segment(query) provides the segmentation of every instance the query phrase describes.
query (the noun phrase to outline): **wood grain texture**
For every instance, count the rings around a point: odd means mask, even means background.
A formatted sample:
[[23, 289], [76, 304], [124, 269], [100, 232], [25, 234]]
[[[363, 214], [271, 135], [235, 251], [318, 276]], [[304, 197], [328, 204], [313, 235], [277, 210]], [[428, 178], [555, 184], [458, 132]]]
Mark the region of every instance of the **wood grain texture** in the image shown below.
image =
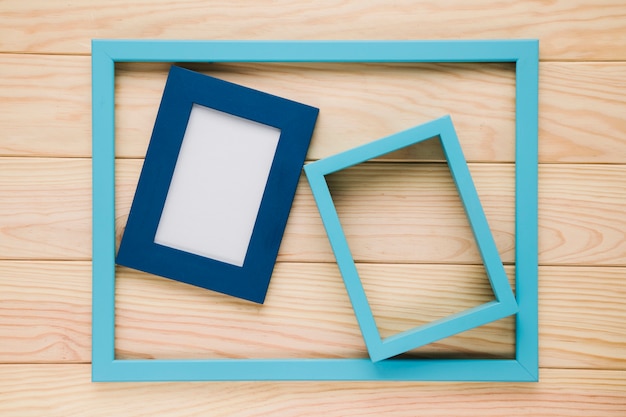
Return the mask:
[[[308, 155], [308, 159], [318, 159], [394, 133], [445, 114], [451, 114], [468, 161], [514, 162], [514, 69], [508, 65], [346, 65], [290, 65], [196, 64], [189, 67], [207, 74], [317, 106], [321, 111]], [[622, 63], [549, 63], [540, 64], [540, 161], [544, 163], [559, 162], [582, 162], [619, 163], [626, 160], [626, 143], [620, 134], [626, 127], [626, 121], [622, 116], [626, 111], [626, 65]], [[122, 157], [144, 157], [158, 107], [168, 65], [157, 64], [124, 64], [118, 66], [117, 154]], [[429, 145], [405, 149], [384, 158], [395, 160], [444, 160], [439, 146]]]
[[[319, 106], [322, 110], [308, 157], [312, 159], [324, 157], [448, 113], [452, 115], [468, 161], [510, 162], [514, 160], [513, 135], [513, 69], [506, 65], [318, 65], [314, 66], [272, 65], [190, 65], [205, 73]], [[90, 89], [90, 63], [87, 57], [0, 54], [0, 127], [4, 133], [0, 138], [0, 156], [62, 156], [89, 157], [91, 146], [89, 103]], [[626, 160], [626, 143], [620, 133], [626, 129], [626, 122], [622, 116], [626, 111], [626, 65], [622, 63], [563, 63], [547, 62], [540, 65], [540, 162], [578, 162], [619, 163]], [[161, 64], [122, 64], [117, 67], [117, 155], [126, 158], [140, 158], [144, 156], [159, 102], [168, 66]], [[405, 160], [443, 160], [442, 152], [436, 145], [408, 148], [387, 158]]]
[[173, 3], [166, 0], [150, 1], [97, 1], [87, 4], [37, 0], [28, 1], [4, 0], [0, 9], [0, 52], [20, 52], [88, 54], [91, 38], [221, 39], [457, 39], [542, 38], [542, 59], [614, 60], [626, 58], [626, 41], [618, 34], [626, 32], [623, 5], [619, 0], [599, 0], [553, 1], [531, 0], [504, 3], [494, 0], [475, 1], [470, 4], [449, 0], [434, 2], [396, 1], [391, 5], [383, 0], [371, 0], [367, 2], [343, 0], [324, 0], [314, 3], [284, 0], [261, 4], [249, 0], [234, 2], [222, 0], [211, 1], [210, 7], [202, 0], [187, 0]]
[[[194, 64], [186, 67], [223, 79], [311, 105], [321, 109], [307, 159], [318, 159], [397, 132], [446, 114], [451, 114], [462, 143], [470, 144], [467, 159], [475, 161], [514, 161], [514, 140], [504, 140], [514, 137], [514, 66], [510, 64], [393, 64], [306, 64]], [[119, 64], [116, 87], [118, 92], [116, 130], [117, 155], [124, 157], [144, 157], [158, 107], [169, 64]], [[386, 157], [392, 159], [444, 159], [440, 147], [431, 145], [407, 150]]]
[[[365, 349], [336, 264], [278, 263], [274, 274], [266, 303], [263, 307], [191, 286], [123, 268], [117, 273], [117, 354], [120, 358], [327, 357], [365, 356]], [[91, 292], [89, 262], [27, 261], [0, 261], [0, 363], [61, 363], [90, 361]], [[542, 367], [626, 370], [626, 289], [626, 267], [541, 267], [540, 272], [540, 358]], [[359, 264], [358, 268], [381, 332], [386, 336], [488, 300], [490, 293], [484, 272], [479, 266]], [[413, 351], [412, 357], [506, 357], [513, 354], [513, 322], [505, 319]]]
[[89, 362], [91, 357], [91, 262], [0, 261], [0, 362], [21, 363]]
[[[122, 268], [119, 272], [117, 300], [118, 313], [117, 354], [124, 358], [183, 357], [322, 357], [365, 356], [365, 350], [336, 265], [278, 263], [272, 280], [266, 305], [262, 307], [186, 285]], [[626, 369], [626, 305], [621, 301], [626, 297], [625, 268], [587, 267], [541, 267], [540, 272], [540, 360], [543, 367], [615, 369]], [[491, 296], [484, 270], [479, 267], [432, 265], [357, 264], [382, 336], [387, 336], [489, 300]], [[413, 351], [410, 356], [477, 357], [510, 357], [513, 353], [514, 325], [510, 319], [505, 319]], [[510, 279], [514, 272], [508, 267]]]
[[0, 152], [0, 156], [78, 156], [89, 157], [91, 152], [91, 115], [89, 109], [91, 105], [91, 65], [89, 57], [44, 56], [28, 55], [0, 54]]
[[577, 62], [564, 64], [547, 63], [540, 66], [540, 89], [539, 112], [540, 116], [539, 149], [540, 162], [558, 162], [619, 163], [626, 161], [626, 143], [623, 133], [626, 129], [626, 120], [623, 116], [626, 112], [626, 66], [623, 62], [617, 63], [598, 63]]
[[318, 416], [322, 409], [325, 416], [334, 417], [381, 415], [398, 416], [471, 416], [531, 416], [560, 417], [575, 416], [622, 417], [626, 412], [626, 375], [625, 371], [543, 369], [538, 384], [523, 384], [453, 383], [449, 384], [368, 382], [329, 383], [317, 382], [283, 383], [236, 382], [226, 383], [151, 383], [91, 384], [89, 365], [0, 365], [0, 390], [3, 394], [3, 417], [37, 417], [43, 414], [50, 417], [123, 415], [129, 417], [151, 415], [166, 415], [170, 417], [213, 416], [243, 417], [266, 416]]
[[[204, 358], [336, 358], [367, 357], [367, 353], [338, 269], [334, 264], [278, 263], [265, 304], [261, 306], [168, 280], [122, 268], [118, 269], [117, 306], [117, 356], [121, 358], [177, 358], [181, 357]], [[382, 336], [386, 337], [490, 301], [493, 297], [485, 273], [479, 268], [472, 268], [468, 271], [455, 266], [376, 265], [360, 264], [359, 269]], [[411, 352], [410, 356], [483, 357], [513, 357], [513, 319], [506, 319]], [[379, 286], [381, 275], [386, 278]]]
[[91, 161], [86, 159], [38, 158], [0, 158], [0, 237], [0, 259], [90, 259], [91, 247]]
[[[626, 224], [623, 223], [626, 218], [626, 188], [624, 182], [626, 165], [589, 165], [541, 165], [540, 173], [539, 197], [540, 201], [539, 212], [540, 236], [539, 240], [540, 256], [540, 263], [551, 264], [565, 263], [579, 265], [589, 264], [583, 259], [593, 259], [593, 265], [623, 265], [626, 260]], [[566, 252], [560, 242], [568, 241]]]
[[[480, 259], [470, 227], [446, 165], [440, 164], [372, 164], [364, 167], [357, 167], [335, 175], [330, 184], [355, 259], [360, 261], [383, 262], [450, 262], [479, 263]], [[301, 178], [279, 254], [279, 260], [290, 261], [334, 262], [334, 258], [316, 206], [306, 180]], [[503, 259], [509, 263], [514, 260], [513, 213], [513, 167], [509, 165], [477, 165], [473, 168], [475, 181]], [[141, 160], [118, 160], [117, 216], [117, 237], [121, 238], [139, 174]]]
[[[540, 352], [542, 366], [582, 368], [590, 367], [601, 369], [626, 369], [626, 312], [624, 300], [626, 296], [625, 268], [569, 267], [541, 267], [540, 272], [540, 294], [539, 298], [540, 330]], [[601, 357], [612, 357], [607, 361], [603, 360], [595, 361]]]
[[[448, 170], [444, 164], [372, 164], [351, 168], [328, 178], [354, 258], [362, 261], [447, 262], [478, 263], [479, 259], [474, 240]], [[624, 238], [626, 190], [622, 185], [626, 167], [621, 165], [543, 165], [540, 170], [539, 224], [541, 229], [539, 246], [540, 262], [547, 264], [561, 263], [617, 265], [625, 265], [626, 242]], [[514, 226], [513, 213], [514, 191], [513, 166], [506, 164], [470, 164], [470, 170], [503, 261], [514, 262]], [[278, 258], [287, 261], [334, 261], [316, 206], [307, 184], [301, 179]], [[118, 164], [118, 235], [121, 236], [139, 172], [139, 161], [121, 160]]]
[[[331, 185], [348, 239], [356, 260], [372, 262], [445, 262], [480, 263], [473, 237], [446, 166], [442, 164], [417, 164], [371, 164], [346, 170], [331, 180]], [[6, 259], [89, 259], [91, 251], [90, 161], [82, 159], [40, 158], [0, 158], [0, 193], [3, 203], [0, 207], [1, 258]], [[539, 222], [540, 226], [539, 254], [541, 264], [582, 265], [626, 265], [626, 190], [622, 185], [626, 170], [624, 165], [543, 165], [540, 170]], [[514, 261], [513, 166], [508, 164], [470, 164], [470, 169], [502, 258], [509, 263]], [[279, 255], [281, 261], [334, 262], [333, 256], [316, 207], [305, 179], [301, 180]], [[122, 234], [141, 166], [141, 160], [118, 160], [116, 214], [118, 240]]]
[[[270, 1], [181, 0], [5, 1], [0, 1], [0, 413], [3, 417], [56, 416], [416, 416], [626, 416], [626, 172], [626, 7], [622, 0], [423, 1], [283, 0]], [[94, 38], [191, 39], [540, 39], [539, 144], [539, 383], [380, 383], [376, 382], [222, 383], [90, 383], [91, 314], [91, 117], [90, 42]], [[307, 159], [314, 160], [451, 113], [510, 280], [514, 272], [514, 69], [512, 65], [258, 64], [189, 64], [189, 68], [319, 107], [321, 112]], [[125, 268], [117, 269], [116, 354], [121, 358], [366, 357], [365, 348], [308, 185], [302, 177], [264, 307]], [[473, 240], [437, 141], [430, 141], [328, 178], [380, 330], [386, 336], [489, 300], [491, 295]], [[116, 234], [122, 234], [169, 65], [128, 63], [116, 66]], [[514, 353], [514, 319], [508, 318], [410, 352], [411, 357], [511, 357]]]

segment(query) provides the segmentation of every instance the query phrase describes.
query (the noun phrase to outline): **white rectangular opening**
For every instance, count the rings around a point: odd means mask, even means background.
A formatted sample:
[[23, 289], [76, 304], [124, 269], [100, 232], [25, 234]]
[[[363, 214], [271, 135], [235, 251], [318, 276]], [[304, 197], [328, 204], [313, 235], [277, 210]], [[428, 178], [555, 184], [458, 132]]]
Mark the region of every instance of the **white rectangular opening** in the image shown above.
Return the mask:
[[280, 129], [199, 105], [195, 103], [192, 108], [171, 182], [156, 233], [154, 243], [166, 246], [238, 266], [243, 266], [280, 135]]

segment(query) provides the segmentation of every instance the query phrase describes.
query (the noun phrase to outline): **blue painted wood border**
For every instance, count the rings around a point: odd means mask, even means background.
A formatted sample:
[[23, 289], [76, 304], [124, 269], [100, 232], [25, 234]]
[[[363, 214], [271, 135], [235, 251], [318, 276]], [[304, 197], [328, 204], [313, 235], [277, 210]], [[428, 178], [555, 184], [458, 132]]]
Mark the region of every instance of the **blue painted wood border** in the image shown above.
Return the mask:
[[[537, 283], [537, 236], [538, 40], [443, 41], [173, 41], [93, 40], [92, 45], [93, 172], [93, 301], [92, 380], [98, 381], [317, 380], [490, 381], [538, 381]], [[516, 62], [516, 296], [519, 309], [516, 318], [516, 358], [509, 360], [464, 360], [392, 359], [374, 363], [368, 359], [176, 360], [115, 360], [115, 304], [114, 117], [114, 62]]]
[[[264, 301], [305, 158], [319, 110], [315, 108], [178, 67], [171, 66], [154, 128], [117, 257], [118, 264], [259, 303]], [[280, 129], [280, 136], [243, 265], [241, 267], [155, 243], [155, 237], [191, 111], [193, 103]]]
[[[504, 318], [517, 312], [518, 307], [496, 246], [450, 117], [446, 116], [441, 118], [308, 164], [304, 168], [355, 313], [371, 359], [376, 362], [473, 328]], [[383, 339], [380, 335], [357, 269], [326, 182], [325, 176], [429, 139], [438, 135], [449, 167], [467, 215], [494, 294], [495, 300]]]

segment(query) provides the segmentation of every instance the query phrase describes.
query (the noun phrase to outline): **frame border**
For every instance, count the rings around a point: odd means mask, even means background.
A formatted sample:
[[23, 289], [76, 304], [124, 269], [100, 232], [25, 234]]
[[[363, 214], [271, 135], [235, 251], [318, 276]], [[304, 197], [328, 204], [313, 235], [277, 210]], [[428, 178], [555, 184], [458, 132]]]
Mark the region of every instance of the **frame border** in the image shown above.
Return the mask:
[[[116, 260], [118, 264], [203, 288], [262, 304], [266, 295], [275, 263], [319, 110], [317, 108], [172, 65], [169, 72], [150, 141]], [[155, 237], [183, 142], [193, 103], [281, 130], [272, 160], [242, 267], [209, 257], [155, 242]]]
[[[441, 381], [538, 381], [538, 203], [538, 40], [416, 41], [167, 41], [145, 40], [92, 40], [93, 230], [92, 381], [176, 381], [259, 380], [355, 380]], [[115, 360], [115, 189], [114, 116], [115, 62], [385, 62], [389, 63], [412, 62], [434, 63], [439, 62], [514, 62], [516, 66], [516, 146], [515, 180], [516, 200], [515, 210], [516, 228], [516, 296], [519, 309], [516, 319], [516, 359], [392, 359], [374, 363], [368, 359], [247, 359], [167, 360]]]
[[[308, 164], [304, 168], [351, 302], [371, 359], [376, 362], [424, 345], [514, 314], [519, 310], [485, 215], [450, 116], [445, 116]], [[438, 136], [451, 174], [467, 216], [488, 277], [495, 299], [491, 301], [385, 338], [381, 337], [333, 201], [325, 176], [368, 161], [391, 152], [416, 144]]]

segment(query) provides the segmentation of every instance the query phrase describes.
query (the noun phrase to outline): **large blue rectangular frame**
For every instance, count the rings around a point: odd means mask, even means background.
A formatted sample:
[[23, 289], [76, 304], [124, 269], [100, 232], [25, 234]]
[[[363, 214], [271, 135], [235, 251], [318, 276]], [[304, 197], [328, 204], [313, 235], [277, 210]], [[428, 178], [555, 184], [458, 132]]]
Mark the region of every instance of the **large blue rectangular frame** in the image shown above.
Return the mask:
[[[412, 381], [538, 381], [538, 273], [537, 238], [538, 134], [538, 40], [430, 41], [164, 41], [142, 40], [93, 40], [92, 45], [93, 200], [93, 272], [92, 381], [173, 381], [260, 380], [387, 380]], [[516, 64], [516, 169], [515, 187], [516, 191], [516, 296], [519, 309], [516, 318], [516, 359], [391, 359], [375, 363], [368, 359], [228, 359], [182, 360], [115, 360], [115, 154], [114, 150], [115, 138], [115, 62], [347, 62], [426, 63], [449, 62], [461, 63], [512, 62]]]

